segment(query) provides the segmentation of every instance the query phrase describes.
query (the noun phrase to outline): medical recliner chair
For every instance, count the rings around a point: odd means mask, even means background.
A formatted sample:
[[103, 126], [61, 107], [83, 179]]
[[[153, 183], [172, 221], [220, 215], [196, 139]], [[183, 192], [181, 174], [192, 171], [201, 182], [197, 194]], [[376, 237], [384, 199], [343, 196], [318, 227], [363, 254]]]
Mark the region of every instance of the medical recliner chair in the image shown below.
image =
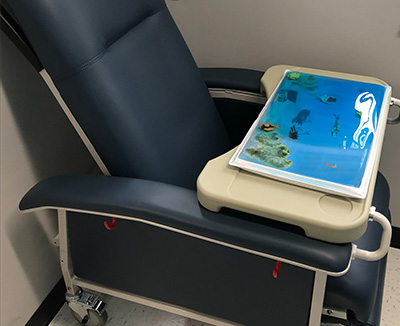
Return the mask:
[[[335, 244], [309, 238], [298, 227], [229, 209], [214, 214], [197, 203], [196, 180], [207, 161], [226, 152], [238, 144], [262, 108], [263, 95], [259, 93], [261, 72], [237, 69], [198, 69], [163, 0], [7, 0], [7, 7], [24, 32], [44, 68], [41, 73], [48, 84], [59, 91], [54, 93], [105, 175], [64, 175], [42, 181], [28, 192], [19, 204], [22, 211], [50, 208], [58, 211], [60, 239], [60, 261], [67, 289], [67, 300], [76, 318], [85, 325], [103, 325], [107, 318], [103, 302], [89, 291], [105, 293], [194, 318], [217, 325], [318, 325], [321, 319], [351, 325], [379, 325], [386, 261], [386, 256], [376, 261], [352, 260], [355, 246], [351, 243]], [[384, 176], [377, 174], [373, 204], [382, 215], [389, 216], [389, 188]], [[354, 243], [360, 248], [373, 251], [380, 246], [382, 227], [374, 222], [369, 222], [366, 233]], [[273, 275], [278, 260], [282, 262], [280, 275]], [[211, 98], [207, 84], [216, 98]]]

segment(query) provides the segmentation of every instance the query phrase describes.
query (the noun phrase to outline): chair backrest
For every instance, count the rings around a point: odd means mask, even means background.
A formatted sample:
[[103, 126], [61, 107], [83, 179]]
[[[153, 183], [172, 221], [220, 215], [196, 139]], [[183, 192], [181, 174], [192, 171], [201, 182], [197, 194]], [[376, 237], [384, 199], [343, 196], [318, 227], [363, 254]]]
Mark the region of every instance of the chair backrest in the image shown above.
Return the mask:
[[194, 189], [197, 175], [208, 160], [228, 150], [229, 142], [223, 124], [193, 59], [163, 0], [7, 0], [43, 65], [53, 80], [59, 92], [112, 175], [142, 178], [169, 183]]

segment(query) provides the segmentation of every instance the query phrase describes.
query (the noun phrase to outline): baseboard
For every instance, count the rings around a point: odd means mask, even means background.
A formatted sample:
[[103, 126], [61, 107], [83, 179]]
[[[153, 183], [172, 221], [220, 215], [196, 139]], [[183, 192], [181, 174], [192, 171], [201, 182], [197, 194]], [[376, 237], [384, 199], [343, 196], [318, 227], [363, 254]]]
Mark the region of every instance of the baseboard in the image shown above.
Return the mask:
[[26, 324], [25, 326], [48, 326], [53, 319], [61, 308], [65, 302], [65, 297], [66, 289], [65, 284], [63, 279], [60, 280], [51, 291]]
[[395, 248], [400, 249], [400, 228], [398, 227], [392, 227], [392, 232], [391, 247]]

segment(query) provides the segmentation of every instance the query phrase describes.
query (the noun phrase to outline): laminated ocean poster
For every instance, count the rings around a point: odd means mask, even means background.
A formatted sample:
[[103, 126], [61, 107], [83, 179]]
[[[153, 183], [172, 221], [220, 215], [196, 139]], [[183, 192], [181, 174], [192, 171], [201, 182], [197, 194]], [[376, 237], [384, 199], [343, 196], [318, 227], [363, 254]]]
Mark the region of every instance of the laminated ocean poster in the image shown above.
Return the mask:
[[377, 141], [383, 122], [381, 116], [390, 95], [390, 87], [376, 84], [290, 71], [286, 71], [282, 79], [257, 119], [229, 163], [245, 170], [298, 185], [355, 198], [365, 198], [377, 149]]

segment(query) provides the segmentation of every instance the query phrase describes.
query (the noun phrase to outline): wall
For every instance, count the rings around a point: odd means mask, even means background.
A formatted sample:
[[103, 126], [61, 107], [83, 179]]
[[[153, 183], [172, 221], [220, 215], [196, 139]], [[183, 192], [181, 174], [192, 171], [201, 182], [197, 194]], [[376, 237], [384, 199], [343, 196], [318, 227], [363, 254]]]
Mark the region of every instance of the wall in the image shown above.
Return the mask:
[[1, 33], [1, 87], [0, 164], [1, 168], [0, 173], [1, 187], [0, 191], [1, 269], [1, 295], [0, 299], [1, 315], [0, 324], [6, 326], [21, 326], [25, 324], [60, 278], [61, 274], [58, 262], [58, 251], [51, 243], [57, 232], [56, 218], [53, 212], [44, 211], [39, 213], [21, 214], [18, 210], [18, 203], [26, 191], [40, 180], [50, 176], [65, 173], [86, 173], [93, 170], [94, 163], [38, 74], [22, 56], [3, 33]]
[[[393, 87], [393, 95], [400, 98], [400, 22], [399, 17], [400, 1], [396, 0], [377, 1], [373, 0], [301, 0], [253, 0], [249, 1], [237, 0], [168, 0], [167, 4], [200, 67], [238, 67], [262, 70], [276, 64], [288, 64], [378, 77], [384, 80]], [[400, 133], [400, 126], [388, 125], [380, 168], [390, 182], [392, 194], [391, 207], [394, 225], [400, 228], [400, 182], [400, 174], [397, 169], [400, 153], [396, 148]]]

